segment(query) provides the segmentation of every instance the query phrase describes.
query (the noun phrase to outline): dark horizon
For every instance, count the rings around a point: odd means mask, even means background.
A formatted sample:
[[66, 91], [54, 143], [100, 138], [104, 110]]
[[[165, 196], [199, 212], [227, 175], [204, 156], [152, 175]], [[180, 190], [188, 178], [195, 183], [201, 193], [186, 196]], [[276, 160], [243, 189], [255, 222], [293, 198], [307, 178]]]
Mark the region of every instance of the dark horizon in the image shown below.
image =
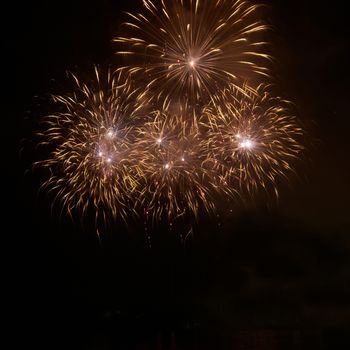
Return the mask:
[[[118, 63], [111, 40], [124, 17], [122, 11], [133, 11], [141, 7], [138, 0], [120, 1], [54, 1], [49, 3], [37, 0], [17, 7], [15, 11], [19, 16], [12, 34], [16, 48], [16, 138], [18, 142], [18, 161], [13, 170], [17, 183], [16, 209], [7, 220], [13, 228], [12, 268], [16, 280], [13, 300], [16, 310], [16, 330], [34, 344], [51, 349], [71, 347], [77, 349], [162, 349], [141, 344], [155, 344], [161, 334], [170, 349], [177, 340], [180, 349], [189, 348], [198, 334], [213, 348], [226, 349], [230, 345], [219, 337], [236, 336], [235, 346], [243, 349], [243, 338], [255, 337], [259, 331], [291, 332], [299, 330], [299, 345], [286, 344], [283, 349], [342, 349], [349, 340], [350, 308], [350, 220], [348, 199], [350, 195], [349, 138], [350, 121], [347, 103], [349, 39], [344, 5], [339, 1], [327, 6], [315, 1], [265, 1], [267, 21], [272, 24], [271, 50], [277, 62], [273, 74], [281, 95], [294, 103], [299, 117], [305, 124], [309, 134], [307, 154], [297, 168], [297, 175], [288, 183], [281, 183], [279, 202], [259, 200], [256, 205], [245, 207], [237, 204], [214, 219], [201, 217], [198, 224], [181, 223], [171, 231], [164, 224], [154, 228], [150, 243], [141, 223], [128, 226], [113, 224], [104, 230], [99, 241], [95, 228], [87, 219], [85, 223], [74, 222], [56, 209], [51, 212], [50, 196], [40, 191], [41, 175], [27, 171], [33, 159], [32, 136], [41, 117], [48, 113], [48, 94], [71, 88], [65, 72], [70, 71], [89, 76], [95, 63], [104, 67]], [[176, 231], [186, 236], [193, 225], [193, 233], [183, 242]], [[267, 349], [255, 344], [250, 349]], [[134, 339], [129, 345], [125, 339], [129, 337]]]

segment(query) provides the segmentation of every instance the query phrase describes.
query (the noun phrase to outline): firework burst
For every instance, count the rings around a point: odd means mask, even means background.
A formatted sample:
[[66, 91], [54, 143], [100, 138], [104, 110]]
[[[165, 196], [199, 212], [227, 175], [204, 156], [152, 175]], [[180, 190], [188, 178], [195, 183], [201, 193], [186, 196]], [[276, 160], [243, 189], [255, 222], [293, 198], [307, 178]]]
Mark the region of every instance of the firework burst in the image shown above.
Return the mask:
[[203, 126], [207, 131], [207, 156], [211, 164], [222, 177], [225, 191], [244, 196], [246, 194], [252, 195], [262, 189], [268, 191], [272, 188], [278, 194], [276, 183], [279, 178], [288, 176], [293, 170], [296, 159], [300, 157], [303, 147], [300, 143], [303, 132], [296, 117], [290, 115], [291, 103], [280, 98], [271, 96], [267, 86], [261, 85], [255, 90], [246, 86], [242, 88], [244, 93], [237, 91], [234, 86], [230, 86], [214, 99], [218, 102], [206, 108], [203, 117]]
[[142, 77], [148, 76], [148, 86], [158, 98], [164, 101], [175, 96], [183, 96], [194, 100], [211, 98], [212, 93], [232, 83], [238, 90], [243, 82], [259, 75], [267, 76], [266, 60], [270, 58], [264, 51], [265, 42], [261, 38], [262, 34], [268, 27], [257, 18], [258, 5], [253, 5], [244, 0], [212, 0], [208, 1], [192, 0], [143, 0], [145, 13], [129, 14], [130, 21], [124, 24], [128, 29], [128, 34], [113, 39], [120, 47], [117, 54], [128, 56], [128, 60], [136, 62], [128, 67], [129, 72]]
[[137, 145], [140, 169], [139, 173], [143, 174], [143, 189], [141, 205], [155, 219], [164, 218], [172, 220], [185, 215], [196, 217], [200, 211], [211, 212], [214, 208], [210, 187], [210, 174], [204, 166], [206, 160], [200, 133], [193, 110], [186, 109], [174, 114], [169, 114], [159, 111], [154, 112], [152, 120], [139, 127], [137, 131]]
[[52, 151], [46, 160], [35, 163], [35, 166], [49, 168], [51, 176], [43, 185], [55, 193], [55, 201], [59, 201], [62, 206], [70, 215], [75, 208], [83, 214], [90, 210], [94, 211], [97, 219], [105, 220], [108, 216], [123, 217], [132, 210], [133, 206], [130, 200], [137, 187], [137, 175], [131, 161], [134, 157], [131, 145], [133, 125], [142, 115], [145, 104], [144, 95], [137, 90], [133, 90], [129, 81], [120, 75], [114, 75], [109, 72], [104, 77], [96, 67], [95, 72], [95, 81], [89, 85], [81, 82], [75, 75], [71, 74], [74, 84], [74, 92], [63, 96], [53, 96], [53, 101], [60, 105], [60, 112], [49, 116], [43, 122], [45, 131], [38, 133], [42, 140], [41, 144], [45, 145]]
[[244, 0], [143, 0], [144, 13], [129, 14], [130, 20], [125, 24], [128, 34], [114, 38], [119, 48], [117, 54], [127, 56], [130, 65], [103, 74], [95, 67], [94, 82], [84, 83], [71, 73], [75, 88], [70, 94], [53, 96], [53, 100], [59, 107], [59, 112], [45, 117], [43, 131], [38, 134], [49, 151], [47, 159], [35, 163], [36, 167], [49, 169], [50, 176], [43, 186], [55, 194], [55, 201], [73, 217], [73, 211], [83, 214], [93, 211], [97, 222], [108, 222], [112, 219], [122, 218], [128, 221], [132, 213], [157, 221], [173, 222], [181, 218], [197, 218], [200, 213], [215, 213], [218, 199], [236, 197], [249, 198], [258, 192], [277, 193], [279, 178], [287, 178], [294, 169], [294, 163], [303, 151], [301, 140], [303, 133], [298, 119], [291, 114], [291, 103], [269, 93], [270, 85], [261, 84], [260, 78], [269, 77], [267, 67], [270, 56], [265, 53], [264, 32], [268, 29], [258, 16], [258, 6]]

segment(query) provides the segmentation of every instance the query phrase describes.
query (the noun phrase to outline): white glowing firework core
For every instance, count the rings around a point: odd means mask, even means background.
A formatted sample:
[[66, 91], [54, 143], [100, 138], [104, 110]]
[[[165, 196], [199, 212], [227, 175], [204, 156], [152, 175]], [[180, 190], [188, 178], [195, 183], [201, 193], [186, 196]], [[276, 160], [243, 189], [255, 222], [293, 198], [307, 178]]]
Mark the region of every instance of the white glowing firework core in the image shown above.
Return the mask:
[[188, 62], [189, 66], [192, 68], [194, 68], [196, 64], [196, 60], [194, 59], [190, 59]]
[[113, 138], [114, 134], [115, 133], [111, 130], [110, 129], [107, 133], [107, 135], [109, 138]]
[[162, 143], [162, 139], [160, 138], [158, 138], [157, 141], [158, 144], [161, 144]]
[[245, 139], [238, 145], [242, 148], [247, 149], [252, 149], [254, 147], [254, 143], [250, 140], [249, 139]]
[[168, 163], [166, 164], [165, 165], [165, 169], [169, 169], [170, 168], [170, 164]]

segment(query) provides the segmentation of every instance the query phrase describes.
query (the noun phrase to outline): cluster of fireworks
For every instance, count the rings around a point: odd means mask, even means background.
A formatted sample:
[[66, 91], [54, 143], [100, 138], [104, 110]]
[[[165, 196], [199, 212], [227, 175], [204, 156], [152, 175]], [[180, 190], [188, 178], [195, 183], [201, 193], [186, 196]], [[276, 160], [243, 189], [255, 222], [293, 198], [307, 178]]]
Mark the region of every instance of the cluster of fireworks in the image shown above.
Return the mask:
[[82, 83], [73, 73], [74, 90], [66, 95], [52, 97], [60, 106], [60, 112], [46, 117], [41, 131], [42, 143], [50, 147], [50, 157], [35, 164], [49, 169], [51, 176], [43, 185], [55, 193], [56, 200], [71, 214], [73, 210], [84, 213], [91, 209], [101, 219], [122, 218], [126, 220], [133, 214], [158, 219], [174, 220], [183, 216], [195, 217], [202, 213], [214, 212], [220, 198], [252, 197], [260, 191], [277, 192], [276, 179], [289, 176], [303, 148], [298, 141], [303, 133], [296, 118], [290, 114], [290, 103], [272, 95], [268, 85], [262, 83], [268, 78], [269, 55], [265, 53], [266, 43], [263, 39], [267, 26], [259, 20], [258, 6], [244, 0], [143, 0], [143, 13], [128, 14], [129, 20], [122, 28], [126, 33], [113, 39], [118, 48], [117, 54], [122, 56], [127, 62], [126, 66], [105, 72], [95, 67], [94, 83]]

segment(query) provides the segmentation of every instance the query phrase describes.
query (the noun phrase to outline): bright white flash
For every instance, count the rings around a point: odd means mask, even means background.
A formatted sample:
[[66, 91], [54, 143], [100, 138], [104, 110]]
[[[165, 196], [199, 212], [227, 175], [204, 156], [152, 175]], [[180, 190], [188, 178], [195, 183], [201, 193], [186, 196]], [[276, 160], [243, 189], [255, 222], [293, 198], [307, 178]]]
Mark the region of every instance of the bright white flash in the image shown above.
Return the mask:
[[166, 164], [165, 165], [165, 169], [169, 169], [170, 168], [170, 164], [168, 163]]
[[245, 139], [239, 144], [241, 148], [250, 149], [254, 147], [254, 143], [250, 140], [249, 139]]

